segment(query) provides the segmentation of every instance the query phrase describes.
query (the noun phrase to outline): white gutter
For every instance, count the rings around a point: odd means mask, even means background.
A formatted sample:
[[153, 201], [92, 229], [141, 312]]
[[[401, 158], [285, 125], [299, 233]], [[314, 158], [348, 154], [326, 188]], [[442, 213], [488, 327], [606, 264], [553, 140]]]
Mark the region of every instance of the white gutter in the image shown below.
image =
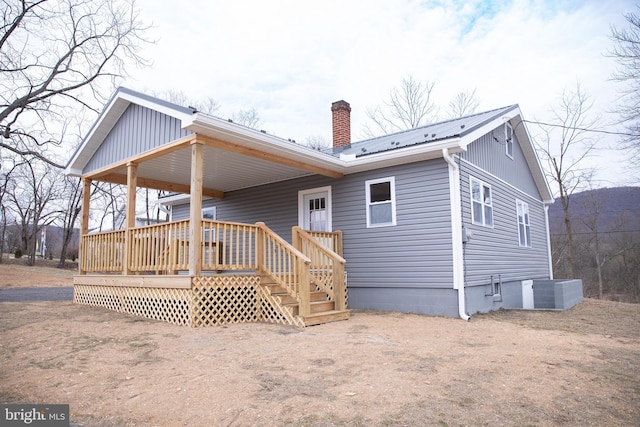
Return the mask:
[[450, 194], [450, 202], [452, 223], [453, 275], [453, 288], [458, 290], [458, 307], [459, 317], [464, 320], [470, 320], [470, 316], [466, 312], [465, 290], [464, 283], [464, 265], [463, 254], [462, 231], [462, 215], [460, 189], [460, 177], [459, 168], [454, 159], [447, 148], [442, 148], [442, 155], [448, 165]]

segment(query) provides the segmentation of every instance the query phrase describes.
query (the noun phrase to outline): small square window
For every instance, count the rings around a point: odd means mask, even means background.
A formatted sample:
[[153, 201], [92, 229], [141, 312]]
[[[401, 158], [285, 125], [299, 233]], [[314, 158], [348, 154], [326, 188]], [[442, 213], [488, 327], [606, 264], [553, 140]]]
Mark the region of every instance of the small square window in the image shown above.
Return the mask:
[[396, 225], [395, 198], [395, 178], [392, 177], [374, 180], [368, 180], [365, 184], [367, 209], [366, 212], [367, 227], [375, 227]]
[[205, 207], [207, 208], [202, 208], [202, 219], [207, 220], [216, 220], [216, 208], [214, 207]]

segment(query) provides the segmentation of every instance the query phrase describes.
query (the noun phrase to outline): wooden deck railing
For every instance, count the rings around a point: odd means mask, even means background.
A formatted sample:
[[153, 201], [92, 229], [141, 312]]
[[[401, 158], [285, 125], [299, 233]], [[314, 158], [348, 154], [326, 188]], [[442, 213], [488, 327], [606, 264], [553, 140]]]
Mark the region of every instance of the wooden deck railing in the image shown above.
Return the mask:
[[129, 230], [129, 270], [135, 272], [175, 272], [188, 269], [188, 254], [189, 220], [179, 221], [139, 227]]
[[258, 245], [260, 267], [263, 273], [268, 275], [298, 301], [299, 306], [298, 310], [301, 316], [306, 316], [310, 314], [310, 259], [267, 227], [264, 223], [257, 223], [261, 230], [260, 241]]
[[[343, 240], [341, 231], [327, 232], [322, 231], [318, 231], [302, 230], [308, 235], [313, 237], [316, 241], [334, 252], [342, 257], [343, 255]], [[299, 227], [294, 227], [294, 229], [303, 230]]]
[[94, 234], [89, 234], [82, 236], [81, 243], [81, 250], [79, 260], [79, 267], [81, 271], [88, 272], [109, 272], [122, 271], [123, 267], [123, 259], [125, 240], [125, 230], [119, 230]]
[[203, 269], [208, 270], [257, 270], [258, 268], [256, 253], [259, 226], [239, 223], [204, 220], [202, 225], [203, 231], [202, 243], [203, 245]]
[[342, 244], [342, 232], [314, 232], [306, 231], [298, 227], [293, 227], [292, 234], [293, 245], [310, 260], [310, 278], [312, 282], [328, 295], [331, 300], [335, 301], [335, 310], [342, 310], [346, 309], [344, 271], [345, 260], [337, 252], [341, 252]]
[[[345, 260], [341, 257], [342, 237], [340, 232], [307, 232], [295, 226], [293, 230], [293, 246], [260, 222], [254, 225], [228, 222], [203, 220], [201, 240], [203, 261], [202, 270], [254, 270], [267, 275], [286, 290], [299, 304], [299, 314], [305, 316], [310, 314], [310, 288], [312, 283], [326, 292], [335, 303], [337, 311], [345, 308], [344, 268]], [[123, 260], [128, 259], [127, 271], [135, 273], [176, 274], [180, 271], [189, 270], [189, 220], [185, 220], [130, 229], [86, 235], [82, 236], [80, 263], [81, 272], [124, 272]], [[128, 242], [127, 253], [125, 258], [125, 242]]]

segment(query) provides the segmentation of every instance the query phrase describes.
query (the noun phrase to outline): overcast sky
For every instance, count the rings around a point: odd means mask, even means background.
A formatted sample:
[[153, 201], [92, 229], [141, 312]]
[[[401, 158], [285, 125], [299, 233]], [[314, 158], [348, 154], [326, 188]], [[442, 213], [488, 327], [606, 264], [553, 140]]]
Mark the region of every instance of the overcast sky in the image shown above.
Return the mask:
[[[180, 1], [137, 0], [141, 19], [155, 26], [147, 36], [158, 41], [142, 53], [154, 63], [150, 68], [133, 71], [123, 85], [147, 93], [170, 90], [184, 92], [190, 99], [215, 98], [221, 105], [220, 115], [226, 118], [239, 109], [255, 108], [261, 119], [261, 128], [272, 134], [303, 143], [309, 135], [331, 139], [331, 103], [344, 98], [352, 107], [352, 140], [361, 139], [366, 109], [380, 103], [408, 74], [421, 81], [435, 81], [434, 97], [443, 108], [459, 91], [476, 89], [480, 112], [518, 103], [527, 120], [547, 120], [564, 89], [574, 89], [578, 80], [595, 102], [594, 113], [601, 113], [603, 122], [611, 119], [620, 84], [609, 80], [617, 64], [605, 55], [612, 47], [610, 26], [627, 27], [623, 14], [638, 11], [632, 0], [450, 1], [369, 0], [275, 1], [226, 0]], [[603, 151], [601, 163], [606, 164], [600, 176], [606, 186], [628, 183], [627, 176], [616, 164], [625, 158], [616, 152]], [[600, 143], [603, 148], [616, 142], [614, 138], [606, 137]], [[535, 135], [539, 131], [529, 125], [530, 132]]]

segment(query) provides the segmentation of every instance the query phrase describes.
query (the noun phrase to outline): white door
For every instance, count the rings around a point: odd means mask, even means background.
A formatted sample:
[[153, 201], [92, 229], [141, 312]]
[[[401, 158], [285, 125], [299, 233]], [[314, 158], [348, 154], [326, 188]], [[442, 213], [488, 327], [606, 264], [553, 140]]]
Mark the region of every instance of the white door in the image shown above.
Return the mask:
[[299, 226], [306, 230], [317, 231], [331, 231], [331, 211], [330, 188], [325, 188], [302, 191], [299, 194]]
[[533, 284], [533, 280], [523, 280], [522, 283], [522, 289], [523, 309], [534, 309], [534, 301]]

